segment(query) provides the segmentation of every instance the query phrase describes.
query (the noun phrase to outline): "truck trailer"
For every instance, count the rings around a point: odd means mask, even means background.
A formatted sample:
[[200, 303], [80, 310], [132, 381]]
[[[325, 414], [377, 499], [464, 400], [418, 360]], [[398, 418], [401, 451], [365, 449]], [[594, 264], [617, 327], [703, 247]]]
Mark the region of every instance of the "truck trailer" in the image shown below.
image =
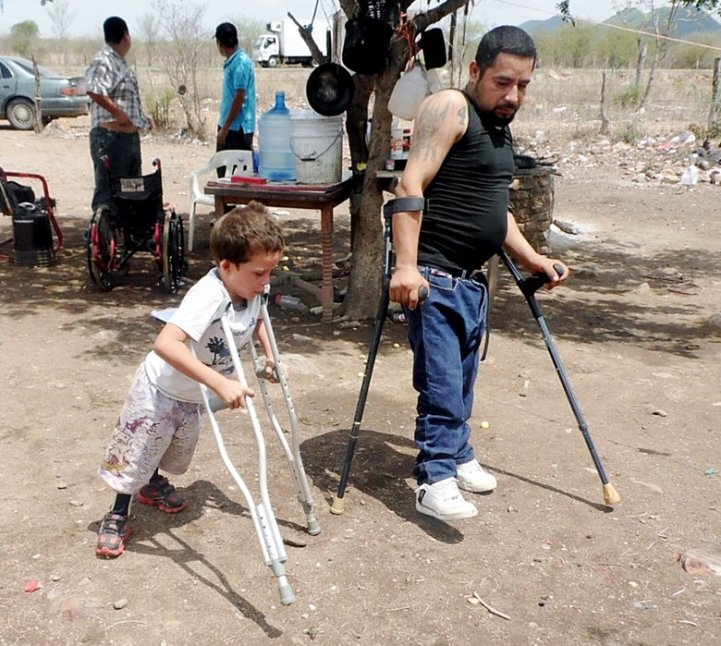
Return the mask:
[[[254, 61], [264, 67], [274, 68], [281, 64], [300, 64], [309, 68], [314, 62], [309, 48], [303, 39], [295, 22], [288, 18], [282, 21], [269, 22], [266, 26], [267, 32], [258, 37], [255, 43], [252, 56]], [[310, 21], [299, 20], [298, 22], [310, 31], [313, 38], [323, 55], [328, 55], [330, 40], [330, 30], [322, 21], [317, 20], [311, 29]]]

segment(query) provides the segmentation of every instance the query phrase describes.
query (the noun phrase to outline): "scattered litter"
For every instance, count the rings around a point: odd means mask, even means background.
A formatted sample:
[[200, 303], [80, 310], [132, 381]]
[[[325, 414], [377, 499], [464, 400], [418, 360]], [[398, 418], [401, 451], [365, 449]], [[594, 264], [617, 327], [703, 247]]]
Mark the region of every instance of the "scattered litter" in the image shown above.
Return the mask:
[[695, 574], [721, 576], [721, 554], [695, 548], [691, 548], [680, 554], [677, 559], [681, 564], [684, 571]]
[[719, 468], [713, 467], [705, 470], [704, 473], [707, 477], [714, 477], [718, 475], [720, 471]]
[[25, 592], [31, 593], [36, 591], [42, 587], [41, 583], [37, 580], [33, 579], [29, 579], [25, 584], [24, 589]]
[[634, 478], [630, 478], [630, 481], [634, 483], [645, 487], [654, 491], [658, 493], [664, 493], [661, 487], [657, 485], [638, 480]]
[[656, 605], [652, 602], [648, 600], [641, 601], [633, 601], [633, 606], [636, 608], [646, 610], [651, 610], [656, 609]]
[[703, 289], [692, 281], [684, 281], [677, 284], [668, 285], [667, 288], [670, 291], [686, 295], [697, 295], [702, 293]]
[[302, 548], [307, 546], [306, 542], [302, 540], [284, 537], [283, 539], [283, 543], [289, 546], [294, 547]]
[[582, 230], [576, 225], [572, 223], [556, 219], [554, 219], [553, 224], [564, 233], [572, 235], [578, 235], [582, 233]]
[[486, 603], [478, 594], [474, 592], [472, 596], [467, 597], [468, 602], [474, 605], [480, 605], [484, 607], [490, 613], [506, 620], [510, 620], [510, 616], [495, 609]]
[[694, 186], [698, 183], [699, 176], [699, 172], [695, 165], [689, 165], [683, 172], [681, 176], [680, 183], [685, 186], [689, 187]]

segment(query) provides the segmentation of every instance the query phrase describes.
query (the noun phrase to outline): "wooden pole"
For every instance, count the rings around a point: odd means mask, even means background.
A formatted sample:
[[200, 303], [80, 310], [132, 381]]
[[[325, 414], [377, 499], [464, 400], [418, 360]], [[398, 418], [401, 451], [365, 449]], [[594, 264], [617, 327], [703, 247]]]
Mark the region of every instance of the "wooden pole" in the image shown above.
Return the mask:
[[709, 116], [708, 130], [710, 136], [716, 136], [721, 133], [721, 58], [714, 59], [714, 66], [712, 84], [712, 98]]

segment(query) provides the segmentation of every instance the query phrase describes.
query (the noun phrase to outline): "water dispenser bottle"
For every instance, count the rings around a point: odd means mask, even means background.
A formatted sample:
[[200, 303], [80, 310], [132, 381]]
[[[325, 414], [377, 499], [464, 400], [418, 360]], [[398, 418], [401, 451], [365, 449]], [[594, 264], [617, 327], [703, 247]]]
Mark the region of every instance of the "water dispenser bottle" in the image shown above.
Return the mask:
[[285, 104], [285, 96], [283, 91], [277, 91], [275, 105], [261, 116], [259, 123], [259, 175], [271, 181], [294, 181], [296, 177], [296, 160], [291, 147], [291, 140], [293, 128], [290, 113]]

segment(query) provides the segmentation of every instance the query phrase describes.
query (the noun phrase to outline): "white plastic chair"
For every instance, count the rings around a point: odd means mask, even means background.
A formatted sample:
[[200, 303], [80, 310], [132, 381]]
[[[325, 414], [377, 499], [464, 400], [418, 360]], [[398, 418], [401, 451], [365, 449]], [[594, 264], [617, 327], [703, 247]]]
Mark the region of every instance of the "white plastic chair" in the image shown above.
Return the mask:
[[196, 210], [198, 204], [214, 207], [214, 196], [203, 193], [201, 180], [203, 176], [223, 166], [227, 167], [226, 176], [233, 174], [238, 175], [253, 175], [252, 151], [246, 150], [225, 150], [216, 153], [201, 167], [191, 173], [190, 178], [191, 203], [189, 213], [189, 228], [188, 251], [192, 251], [193, 246]]

